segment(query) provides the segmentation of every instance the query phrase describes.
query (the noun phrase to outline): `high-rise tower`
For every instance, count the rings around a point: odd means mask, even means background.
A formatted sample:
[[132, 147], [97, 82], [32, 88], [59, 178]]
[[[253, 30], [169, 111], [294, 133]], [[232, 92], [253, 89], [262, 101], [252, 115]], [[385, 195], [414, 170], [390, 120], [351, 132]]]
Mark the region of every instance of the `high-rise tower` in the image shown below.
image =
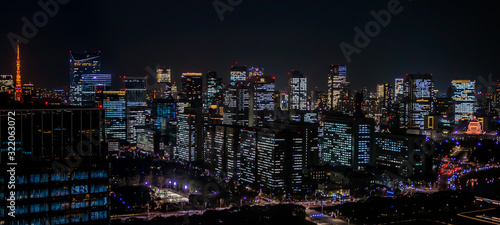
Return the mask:
[[19, 46], [19, 42], [18, 40], [17, 49], [17, 53], [16, 68], [17, 66], [16, 75], [16, 81], [15, 96], [15, 100], [17, 101], [21, 101], [22, 91], [21, 77], [20, 64], [20, 53]]
[[346, 65], [330, 65], [330, 71], [328, 75], [328, 107], [331, 110], [336, 110], [338, 107], [338, 103], [340, 99], [344, 97], [348, 97], [346, 89], [348, 85], [344, 84], [347, 82]]

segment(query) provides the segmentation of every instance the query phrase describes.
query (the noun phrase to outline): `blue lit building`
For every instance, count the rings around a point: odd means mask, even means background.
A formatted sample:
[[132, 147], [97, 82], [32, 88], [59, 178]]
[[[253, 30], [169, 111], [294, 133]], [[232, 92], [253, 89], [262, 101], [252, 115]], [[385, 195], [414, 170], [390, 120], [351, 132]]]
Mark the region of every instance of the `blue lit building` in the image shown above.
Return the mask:
[[82, 101], [81, 105], [87, 107], [98, 107], [99, 101], [98, 97], [100, 92], [101, 93], [104, 91], [109, 91], [111, 88], [111, 74], [83, 74], [80, 82], [82, 93]]
[[257, 134], [259, 129], [254, 127], [255, 128], [242, 128], [240, 134], [238, 151], [241, 153], [241, 170], [240, 181], [247, 184], [254, 185], [256, 184], [257, 176]]
[[147, 94], [146, 89], [147, 85], [147, 81], [145, 77], [123, 77], [122, 79], [124, 87], [125, 92], [126, 90], [127, 96], [127, 106], [146, 106]]
[[213, 71], [209, 71], [207, 75], [207, 87], [205, 92], [204, 101], [204, 108], [205, 112], [207, 112], [213, 114], [217, 112], [217, 107], [219, 106], [215, 103], [221, 102], [214, 98], [218, 97], [218, 94], [222, 92], [223, 85], [222, 78], [217, 77], [217, 73]]
[[239, 132], [239, 141], [237, 153], [240, 158], [236, 162], [239, 173], [240, 182], [265, 191], [269, 193], [282, 194], [302, 194], [306, 193], [306, 188], [304, 188], [304, 171], [309, 168], [318, 164], [318, 126], [314, 124], [302, 123], [291, 123], [289, 124], [276, 124], [271, 127], [279, 127], [283, 125], [285, 129], [280, 129], [268, 127], [242, 127]]
[[452, 80], [453, 95], [453, 99], [455, 102], [455, 115], [454, 119], [456, 124], [461, 120], [472, 120], [474, 115], [475, 110], [474, 105], [476, 103], [475, 88], [475, 81], [467, 80]]
[[361, 117], [342, 115], [329, 115], [325, 118], [323, 130], [321, 160], [325, 164], [344, 166], [350, 167], [355, 170], [363, 170], [365, 166], [374, 165], [373, 150], [374, 150], [373, 137], [375, 124], [373, 119]]
[[[15, 217], [8, 216], [9, 210], [6, 205], [11, 190], [7, 189], [8, 176], [0, 176], [0, 216], [2, 223], [7, 225], [30, 224], [109, 224], [109, 162], [107, 158], [107, 150], [102, 144], [103, 135], [102, 131], [103, 111], [99, 109], [75, 108], [68, 108], [45, 106], [23, 105], [17, 108], [6, 105], [0, 111], [0, 138], [2, 136], [0, 161], [7, 162], [7, 142], [3, 138], [8, 136], [6, 132], [8, 124], [7, 112], [15, 112], [16, 121], [18, 125], [16, 157], [16, 182], [15, 187], [16, 199], [15, 203], [16, 209]], [[2, 163], [0, 167], [3, 172], [9, 170], [6, 163]], [[69, 159], [70, 154], [75, 154], [73, 159]]]
[[274, 97], [275, 85], [275, 77], [267, 75], [261, 75], [259, 76], [255, 75], [249, 78], [250, 85], [249, 102], [249, 126], [263, 126], [267, 125], [273, 121], [274, 113], [275, 101]]
[[247, 66], [233, 65], [231, 66], [230, 77], [230, 86], [236, 86], [236, 83], [240, 81], [246, 81], [248, 77], [247, 74]]
[[223, 120], [223, 124], [228, 125], [233, 125], [248, 126], [249, 120], [250, 97], [251, 83], [248, 81], [236, 81], [234, 86], [229, 86], [224, 89], [224, 98], [223, 103], [224, 107]]
[[289, 110], [308, 110], [307, 97], [307, 77], [306, 77], [299, 71], [292, 71], [290, 75], [289, 82]]
[[132, 144], [137, 144], [137, 134], [144, 131], [146, 127], [146, 118], [147, 114], [146, 110], [147, 102], [147, 94], [146, 89], [147, 85], [145, 77], [123, 77], [123, 82], [126, 94], [127, 116], [127, 141]]
[[425, 129], [425, 122], [424, 124], [425, 117], [434, 111], [434, 102], [435, 98], [434, 89], [434, 83], [432, 78], [432, 74], [408, 74], [405, 80], [405, 101], [402, 108], [404, 113], [401, 117], [403, 120], [403, 127], [413, 129]]
[[203, 119], [201, 109], [197, 108], [185, 108], [183, 113], [178, 114], [177, 121], [177, 139], [176, 141], [177, 145], [174, 152], [174, 157], [182, 162], [186, 162], [199, 161], [203, 160], [203, 146], [204, 141], [203, 138]]
[[[426, 137], [422, 135], [399, 134], [381, 133], [375, 133], [375, 158], [377, 167], [392, 172], [401, 176], [407, 177], [414, 174], [419, 175], [430, 171], [431, 160], [425, 154], [422, 150], [423, 146], [426, 146]], [[412, 156], [414, 160], [411, 160]]]
[[102, 107], [104, 108], [105, 120], [104, 126], [106, 142], [107, 141], [125, 142], [127, 139], [127, 122], [126, 91], [102, 91]]
[[154, 119], [154, 128], [157, 129], [164, 129], [170, 121], [175, 121], [176, 119], [177, 111], [177, 105], [175, 101], [174, 100], [164, 99], [155, 99], [153, 102], [153, 110], [152, 114]]
[[100, 52], [94, 53], [76, 53], [70, 52], [69, 66], [70, 66], [70, 105], [81, 106], [82, 104], [83, 97], [82, 82], [81, 84], [83, 74], [99, 74], [101, 69], [101, 63]]

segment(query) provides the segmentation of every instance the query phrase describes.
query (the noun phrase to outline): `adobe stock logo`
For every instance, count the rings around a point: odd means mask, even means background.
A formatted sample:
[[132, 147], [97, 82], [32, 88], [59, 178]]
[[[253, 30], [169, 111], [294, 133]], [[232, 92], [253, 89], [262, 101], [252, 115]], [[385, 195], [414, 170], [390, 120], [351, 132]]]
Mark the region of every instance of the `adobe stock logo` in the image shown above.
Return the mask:
[[366, 48], [370, 43], [372, 38], [378, 36], [381, 32], [381, 30], [389, 25], [392, 19], [392, 15], [396, 15], [402, 12], [404, 8], [401, 5], [399, 0], [389, 0], [387, 6], [387, 10], [383, 9], [376, 13], [373, 9], [370, 13], [374, 19], [366, 24], [363, 31], [358, 26], [354, 27], [354, 30], [356, 33], [354, 37], [354, 46], [345, 42], [341, 42], [340, 47], [344, 56], [346, 59], [347, 63], [351, 63], [351, 57], [354, 53], [358, 54], [361, 53], [361, 49]]
[[33, 38], [38, 34], [39, 28], [42, 28], [47, 25], [49, 21], [49, 17], [53, 18], [59, 13], [60, 5], [64, 5], [70, 2], [72, 0], [39, 0], [38, 5], [43, 9], [34, 13], [31, 20], [25, 17], [22, 17], [21, 20], [23, 23], [21, 30], [21, 35], [11, 32], [6, 35], [13, 48], [14, 52], [16, 51], [17, 41], [26, 44]]
[[227, 0], [228, 5], [220, 0], [216, 0], [212, 3], [214, 7], [214, 8], [218, 15], [221, 22], [224, 21], [224, 16], [223, 14], [227, 11], [231, 12], [234, 11], [235, 7], [239, 5], [244, 1], [242, 0]]

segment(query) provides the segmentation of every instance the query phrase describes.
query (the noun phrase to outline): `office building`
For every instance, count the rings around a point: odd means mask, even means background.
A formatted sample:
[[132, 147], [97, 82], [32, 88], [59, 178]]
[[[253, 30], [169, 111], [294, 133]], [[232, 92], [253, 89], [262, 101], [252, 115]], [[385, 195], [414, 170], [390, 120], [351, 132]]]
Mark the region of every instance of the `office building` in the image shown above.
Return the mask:
[[217, 77], [217, 73], [214, 71], [209, 71], [207, 74], [207, 87], [205, 92], [204, 101], [204, 111], [210, 114], [215, 114], [218, 110], [218, 103], [221, 101], [215, 98], [220, 97], [219, 93], [223, 93], [222, 92], [223, 85], [222, 78]]
[[254, 187], [258, 187], [257, 183], [256, 183], [258, 175], [257, 174], [257, 136], [259, 128], [242, 128], [240, 134], [239, 150], [238, 150], [241, 154], [241, 172], [240, 181], [246, 184], [252, 185]]
[[289, 84], [289, 109], [292, 110], [308, 110], [307, 97], [307, 78], [299, 71], [293, 71], [290, 73]]
[[190, 107], [196, 108], [201, 107], [202, 107], [203, 104], [202, 99], [202, 93], [203, 87], [202, 89], [203, 82], [202, 77], [202, 73], [182, 73], [181, 80], [180, 100], [183, 102], [189, 103]]
[[70, 52], [70, 57], [69, 61], [70, 65], [70, 105], [81, 106], [82, 104], [82, 97], [83, 88], [81, 83], [83, 74], [99, 74], [101, 69], [101, 63], [100, 52], [94, 53], [76, 53]]
[[461, 120], [470, 120], [473, 118], [475, 111], [474, 104], [476, 103], [475, 86], [475, 81], [467, 80], [452, 80], [453, 95], [453, 99], [455, 102], [455, 117], [454, 119], [457, 124]]
[[246, 81], [248, 77], [247, 76], [247, 68], [248, 67], [239, 65], [236, 62], [236, 65], [232, 65], [231, 67], [230, 76], [230, 86], [236, 86], [236, 83], [242, 81]]
[[174, 153], [174, 157], [182, 162], [186, 162], [199, 161], [203, 160], [203, 149], [204, 145], [203, 134], [203, 118], [202, 114], [201, 109], [197, 108], [185, 108], [183, 113], [178, 114], [177, 119], [177, 146]]
[[404, 106], [399, 108], [405, 109], [405, 115], [400, 117], [408, 120], [404, 122], [404, 127], [415, 129], [424, 129], [424, 120], [425, 116], [430, 114], [434, 109], [434, 83], [432, 78], [432, 74], [411, 74], [407, 76], [405, 82], [406, 88]]
[[321, 160], [326, 164], [345, 166], [350, 167], [355, 170], [363, 170], [365, 166], [374, 165], [373, 154], [373, 146], [374, 120], [369, 118], [353, 116], [342, 115], [327, 115], [324, 121]]
[[332, 65], [331, 64], [330, 69], [328, 76], [328, 100], [329, 104], [328, 106], [330, 110], [336, 110], [337, 108], [338, 100], [342, 98], [342, 97], [346, 97], [344, 93], [346, 92], [343, 83], [347, 82], [347, 66], [345, 65]]
[[241, 126], [217, 125], [215, 128], [214, 148], [214, 152], [216, 156], [214, 168], [218, 175], [223, 178], [238, 178], [241, 173], [241, 164], [242, 156], [239, 147], [240, 134]]
[[177, 105], [175, 101], [170, 99], [155, 99], [153, 102], [152, 116], [154, 121], [154, 128], [160, 130], [164, 130], [171, 122], [176, 120], [177, 114]]
[[157, 82], [160, 83], [171, 83], [171, 69], [167, 68], [158, 68], [157, 71]]
[[395, 79], [394, 92], [394, 98], [395, 102], [399, 103], [402, 99], [403, 99], [405, 90], [404, 91], [405, 86], [404, 83], [404, 79], [402, 78], [397, 78]]
[[224, 107], [223, 120], [223, 124], [228, 125], [233, 125], [248, 126], [249, 120], [250, 95], [251, 85], [249, 81], [239, 81], [235, 83], [235, 86], [229, 86], [224, 89], [224, 101], [223, 103]]
[[146, 110], [147, 102], [147, 93], [146, 89], [147, 85], [145, 77], [122, 77], [123, 81], [124, 89], [126, 93], [126, 100], [127, 136], [127, 141], [133, 145], [137, 143], [137, 134], [144, 131], [146, 127], [146, 120], [147, 114]]
[[[107, 158], [107, 150], [102, 144], [103, 135], [102, 130], [103, 111], [99, 109], [55, 107], [29, 104], [16, 106], [4, 105], [0, 111], [0, 137], [8, 137], [7, 131], [9, 126], [8, 114], [14, 111], [17, 129], [16, 138], [15, 158], [11, 160], [6, 140], [1, 143], [0, 161], [18, 163], [14, 166], [3, 162], [0, 167], [5, 172], [15, 167], [15, 190], [7, 188], [8, 179], [4, 176], [0, 177], [2, 184], [0, 188], [0, 202], [2, 222], [7, 225], [22, 224], [109, 224], [109, 162]], [[9, 204], [10, 191], [15, 191], [15, 217], [8, 216], [10, 211], [6, 204]], [[71, 155], [74, 159], [68, 159]]]
[[[407, 177], [413, 174], [420, 175], [424, 173], [429, 173], [431, 161], [425, 154], [422, 149], [426, 144], [426, 137], [421, 135], [398, 134], [380, 133], [375, 133], [375, 156], [376, 166], [380, 168], [397, 174], [401, 176]], [[410, 157], [414, 157], [414, 161], [410, 162]]]
[[156, 77], [154, 89], [155, 87], [154, 93], [154, 97], [153, 95], [152, 99], [172, 99], [172, 90], [171, 73], [171, 69], [165, 68], [157, 68], [156, 71]]
[[90, 107], [99, 107], [99, 99], [100, 94], [104, 91], [109, 91], [111, 88], [111, 74], [83, 74], [82, 73], [80, 83], [77, 85], [81, 86], [81, 92], [82, 90], [81, 98], [82, 96], [81, 102], [81, 106]]
[[147, 98], [147, 91], [146, 93], [147, 82], [145, 77], [125, 77], [125, 75], [122, 79], [124, 87], [125, 92], [126, 90], [127, 98], [127, 106], [147, 106], [146, 100]]
[[264, 68], [254, 67], [252, 67], [248, 69], [248, 78], [263, 76], [264, 74]]
[[273, 121], [274, 109], [274, 105], [275, 77], [267, 75], [263, 75], [259, 76], [254, 76], [248, 79], [250, 83], [249, 104], [249, 127], [258, 126], [262, 126], [269, 123]]
[[105, 136], [106, 140], [111, 140], [119, 142], [125, 142], [127, 139], [127, 118], [126, 95], [126, 91], [103, 91], [101, 101], [102, 99], [102, 106], [104, 110], [104, 128]]

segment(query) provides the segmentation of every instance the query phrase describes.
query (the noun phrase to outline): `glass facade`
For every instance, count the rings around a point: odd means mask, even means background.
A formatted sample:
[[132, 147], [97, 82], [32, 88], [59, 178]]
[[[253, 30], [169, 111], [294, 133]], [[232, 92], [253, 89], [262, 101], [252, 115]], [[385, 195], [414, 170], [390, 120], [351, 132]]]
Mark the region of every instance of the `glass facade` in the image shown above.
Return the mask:
[[304, 75], [299, 72], [301, 71], [292, 71], [291, 73], [291, 77], [289, 80], [289, 91], [290, 89], [289, 98], [289, 106], [291, 110], [308, 110], [307, 97], [307, 79]]
[[81, 85], [82, 95], [82, 101], [81, 105], [89, 107], [97, 107], [99, 103], [99, 93], [102, 93], [104, 91], [109, 91], [111, 88], [111, 74], [82, 74], [81, 80], [79, 85]]
[[403, 118], [408, 118], [407, 124], [408, 128], [419, 129], [424, 129], [425, 127], [424, 118], [428, 115], [434, 110], [434, 102], [435, 98], [434, 93], [434, 83], [431, 74], [411, 74], [407, 76], [405, 83], [406, 83], [406, 91], [405, 95], [407, 98], [407, 102], [405, 107], [401, 107], [406, 109], [406, 114]]
[[323, 129], [321, 156], [323, 163], [334, 165], [348, 166], [356, 170], [361, 170], [364, 166], [374, 164], [373, 157], [373, 148], [374, 120], [360, 117], [340, 116], [326, 116]]
[[[5, 225], [18, 224], [109, 224], [108, 201], [103, 199], [107, 198], [109, 189], [107, 150], [100, 144], [104, 136], [102, 126], [104, 118], [104, 112], [98, 109], [63, 108], [59, 107], [46, 109], [12, 109], [0, 110], [0, 136], [5, 137], [8, 125], [7, 112], [15, 110], [18, 127], [17, 139], [21, 140], [17, 145], [16, 157], [22, 158], [22, 167], [16, 167], [16, 217], [5, 217]], [[7, 161], [7, 143], [1, 143], [0, 161]], [[4, 205], [7, 201], [7, 195], [2, 195], [0, 206], [2, 210], [2, 215], [7, 215], [9, 209]], [[88, 216], [96, 212], [102, 212], [99, 217]], [[5, 171], [9, 169], [3, 163], [0, 168]], [[2, 189], [3, 194], [8, 190]], [[96, 201], [100, 203], [92, 205]]]
[[328, 108], [332, 109], [336, 109], [337, 107], [338, 102], [343, 96], [342, 97], [343, 89], [343, 83], [347, 82], [347, 66], [345, 65], [332, 65], [331, 64], [330, 69], [328, 76]]
[[127, 141], [127, 122], [126, 91], [104, 91], [103, 93], [102, 104], [105, 112], [105, 134], [106, 140], [112, 140]]
[[190, 107], [202, 107], [202, 90], [203, 90], [202, 86], [203, 84], [202, 73], [183, 73], [181, 77], [181, 89], [180, 93], [181, 97], [181, 101], [185, 102], [190, 103]]
[[100, 52], [96, 53], [76, 53], [70, 52], [70, 58], [69, 62], [70, 66], [70, 101], [71, 105], [82, 106], [83, 97], [82, 74], [98, 74], [101, 69], [101, 63]]
[[455, 123], [457, 123], [461, 120], [472, 120], [474, 115], [475, 110], [474, 105], [476, 103], [475, 88], [475, 81], [467, 80], [452, 80], [453, 95], [453, 99], [455, 102]]

